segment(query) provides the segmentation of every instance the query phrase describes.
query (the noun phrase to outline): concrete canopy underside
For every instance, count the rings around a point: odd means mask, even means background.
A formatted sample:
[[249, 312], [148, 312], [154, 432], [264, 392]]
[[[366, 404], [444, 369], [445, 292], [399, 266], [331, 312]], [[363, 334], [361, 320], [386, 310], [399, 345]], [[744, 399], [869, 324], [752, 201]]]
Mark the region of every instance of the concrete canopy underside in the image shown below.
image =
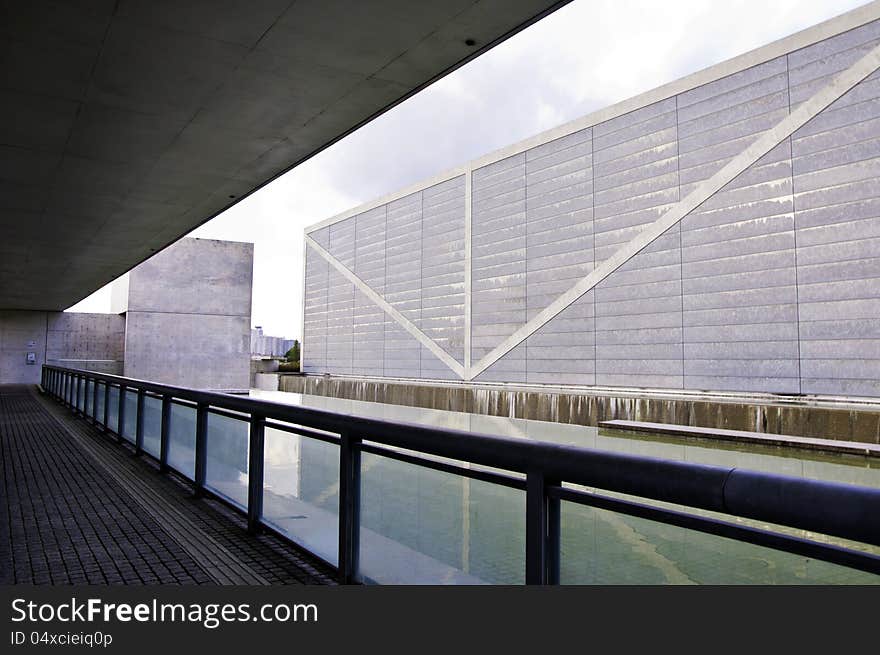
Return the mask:
[[12, 2], [0, 10], [0, 57], [4, 61], [0, 83], [0, 300], [0, 309], [63, 310], [284, 172], [449, 71], [566, 2], [543, 0], [457, 0], [422, 2], [407, 0], [229, 0], [225, 1], [111, 0], [87, 3]]

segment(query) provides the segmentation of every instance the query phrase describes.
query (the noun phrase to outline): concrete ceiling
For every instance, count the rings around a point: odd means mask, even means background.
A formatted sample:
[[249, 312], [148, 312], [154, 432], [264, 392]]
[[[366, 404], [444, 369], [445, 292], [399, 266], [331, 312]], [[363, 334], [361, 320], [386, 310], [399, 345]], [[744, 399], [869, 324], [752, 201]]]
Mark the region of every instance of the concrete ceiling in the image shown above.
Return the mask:
[[70, 306], [253, 191], [444, 74], [564, 3], [551, 0], [72, 0], [66, 1], [10, 0], [0, 10], [0, 309], [60, 310]]

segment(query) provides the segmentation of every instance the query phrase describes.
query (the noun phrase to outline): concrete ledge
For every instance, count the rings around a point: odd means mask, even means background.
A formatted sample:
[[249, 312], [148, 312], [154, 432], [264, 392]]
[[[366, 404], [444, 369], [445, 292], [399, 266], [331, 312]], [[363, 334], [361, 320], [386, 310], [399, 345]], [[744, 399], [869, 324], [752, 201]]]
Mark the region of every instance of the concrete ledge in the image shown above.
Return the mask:
[[788, 435], [773, 435], [737, 430], [730, 430], [669, 424], [621, 420], [600, 421], [599, 427], [630, 432], [666, 434], [680, 436], [711, 438], [740, 442], [753, 443], [801, 448], [829, 452], [855, 454], [873, 457], [880, 457], [880, 445], [836, 440], [799, 437]]
[[880, 444], [880, 407], [876, 400], [851, 398], [726, 394], [638, 389], [607, 389], [591, 388], [564, 390], [557, 387], [529, 387], [459, 383], [451, 383], [309, 375], [279, 375], [279, 390], [284, 391], [417, 407], [593, 426], [609, 420], [630, 420], [771, 434]]

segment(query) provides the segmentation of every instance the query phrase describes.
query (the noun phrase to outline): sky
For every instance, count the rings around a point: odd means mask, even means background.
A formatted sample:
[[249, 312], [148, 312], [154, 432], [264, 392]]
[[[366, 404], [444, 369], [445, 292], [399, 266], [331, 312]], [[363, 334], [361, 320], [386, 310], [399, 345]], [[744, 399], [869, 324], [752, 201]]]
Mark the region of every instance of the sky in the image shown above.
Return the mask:
[[[766, 44], [861, 5], [865, 0], [664, 0], [575, 0], [404, 102], [193, 231], [188, 236], [254, 242], [252, 326], [262, 326], [265, 334], [294, 338], [301, 337], [303, 228], [459, 165], [467, 161]], [[67, 311], [110, 312], [110, 284]]]

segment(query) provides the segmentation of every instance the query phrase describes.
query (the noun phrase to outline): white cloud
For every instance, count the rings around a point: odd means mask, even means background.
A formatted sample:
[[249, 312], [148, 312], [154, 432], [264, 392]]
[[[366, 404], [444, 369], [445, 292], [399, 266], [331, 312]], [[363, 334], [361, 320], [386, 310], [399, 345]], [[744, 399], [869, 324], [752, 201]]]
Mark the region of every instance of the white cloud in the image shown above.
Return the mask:
[[[197, 236], [255, 242], [253, 324], [263, 326], [267, 334], [300, 337], [302, 280], [302, 231], [305, 226], [449, 169], [463, 162], [765, 44], [863, 4], [853, 0], [729, 0], [723, 3], [700, 0], [637, 1], [617, 0], [576, 0], [391, 110], [193, 232]], [[75, 307], [81, 311], [109, 311], [109, 295], [101, 290]]]

